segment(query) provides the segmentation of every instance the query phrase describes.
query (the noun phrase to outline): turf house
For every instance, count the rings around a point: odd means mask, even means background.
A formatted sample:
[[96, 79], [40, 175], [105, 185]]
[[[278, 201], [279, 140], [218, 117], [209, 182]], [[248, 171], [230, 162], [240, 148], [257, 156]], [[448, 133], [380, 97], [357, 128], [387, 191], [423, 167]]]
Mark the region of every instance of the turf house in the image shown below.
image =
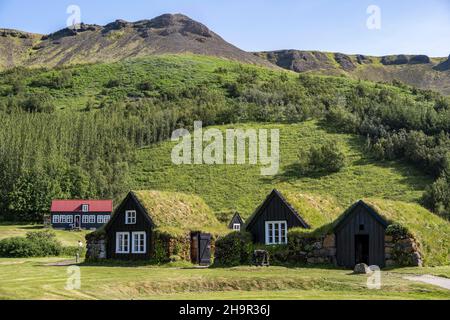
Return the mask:
[[210, 209], [203, 200], [195, 196], [179, 193], [151, 191], [130, 192], [115, 210], [109, 223], [95, 232], [87, 235], [87, 259], [140, 260], [154, 260], [158, 262], [165, 262], [179, 260], [191, 261], [196, 264], [209, 265], [214, 247], [214, 240], [220, 232], [224, 232], [225, 227], [221, 226]]

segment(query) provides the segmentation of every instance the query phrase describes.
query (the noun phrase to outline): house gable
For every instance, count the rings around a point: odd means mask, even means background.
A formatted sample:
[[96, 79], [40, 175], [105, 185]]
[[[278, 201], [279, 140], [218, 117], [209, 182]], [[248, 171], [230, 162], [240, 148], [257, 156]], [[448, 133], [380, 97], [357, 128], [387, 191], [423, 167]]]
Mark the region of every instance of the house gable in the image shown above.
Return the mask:
[[[107, 257], [112, 259], [129, 260], [147, 259], [150, 258], [152, 250], [151, 242], [152, 236], [152, 232], [154, 228], [154, 224], [151, 218], [133, 193], [131, 191], [115, 211], [113, 216], [105, 228], [107, 240]], [[129, 234], [130, 247], [132, 243], [131, 240], [132, 234], [145, 233], [146, 252], [143, 254], [135, 254], [131, 248], [128, 253], [118, 253], [117, 242], [117, 237], [121, 234]], [[131, 223], [127, 223], [126, 218], [127, 211], [132, 211], [136, 212], [135, 217], [135, 222]]]
[[239, 224], [241, 227], [244, 226], [244, 222], [239, 213], [237, 211], [233, 216], [228, 226], [229, 229], [233, 229], [233, 227], [235, 224]]
[[370, 265], [377, 265], [384, 268], [385, 262], [385, 231], [388, 224], [375, 210], [362, 201], [359, 201], [349, 208], [340, 218], [334, 228], [336, 239], [336, 254], [337, 264], [344, 267], [353, 268], [355, 264], [363, 262]]
[[246, 230], [252, 234], [254, 242], [259, 243], [266, 243], [266, 222], [286, 222], [287, 229], [296, 228], [296, 227], [308, 229], [311, 227], [304, 221], [298, 213], [277, 190], [273, 190], [263, 203], [255, 212], [247, 222], [246, 226]]

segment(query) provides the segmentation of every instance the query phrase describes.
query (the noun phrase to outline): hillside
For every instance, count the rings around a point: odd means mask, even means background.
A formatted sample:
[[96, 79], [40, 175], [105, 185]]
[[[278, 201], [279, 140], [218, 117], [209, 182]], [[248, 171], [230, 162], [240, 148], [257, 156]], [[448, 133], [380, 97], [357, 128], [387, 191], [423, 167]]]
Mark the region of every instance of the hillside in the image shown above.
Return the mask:
[[[337, 198], [338, 211], [344, 209], [358, 199], [373, 197], [413, 202], [419, 199], [426, 185], [430, 183], [431, 179], [417, 171], [413, 167], [396, 162], [379, 162], [364, 153], [364, 139], [353, 135], [332, 133], [315, 121], [310, 121], [305, 123], [288, 125], [276, 124], [241, 124], [233, 126], [218, 127], [222, 130], [229, 128], [252, 128], [265, 129], [276, 128], [280, 129], [281, 167], [279, 174], [273, 178], [261, 176], [259, 166], [243, 165], [188, 165], [176, 166], [171, 163], [171, 151], [175, 143], [165, 142], [152, 147], [139, 150], [137, 164], [130, 169], [133, 188], [148, 189], [157, 189], [193, 193], [201, 196], [216, 213], [230, 218], [235, 209], [246, 218], [250, 216], [256, 208], [274, 188], [287, 192], [302, 193]], [[300, 148], [307, 148], [328, 138], [336, 138], [346, 153], [349, 163], [343, 171], [334, 174], [319, 176], [303, 176], [295, 170]]]
[[283, 50], [278, 51], [262, 52], [254, 54], [283, 68], [301, 73], [305, 72], [336, 76], [343, 75], [358, 79], [379, 82], [390, 82], [397, 80], [418, 88], [434, 90], [446, 95], [450, 95], [450, 58], [432, 58], [422, 55], [396, 55], [379, 57], [360, 55], [349, 55], [338, 53], [331, 53], [315, 51]]
[[53, 67], [65, 65], [120, 61], [126, 59], [166, 53], [190, 53], [220, 57], [247, 63], [258, 64], [273, 67], [270, 63], [251, 54], [243, 51], [227, 42], [204, 25], [180, 14], [166, 14], [150, 20], [144, 20], [133, 22], [118, 20], [103, 26], [88, 24], [81, 24], [78, 29], [63, 29], [48, 35], [32, 35], [24, 32], [13, 30], [0, 30], [0, 69], [10, 68], [15, 66], [36, 67]]
[[[55, 69], [10, 70], [0, 74], [0, 164], [1, 193], [0, 213], [8, 219], [13, 217], [23, 221], [42, 221], [42, 215], [48, 211], [48, 203], [54, 198], [114, 198], [117, 202], [130, 190], [166, 188], [173, 191], [201, 194], [196, 189], [208, 189], [204, 198], [215, 211], [238, 209], [248, 216], [259, 201], [275, 186], [296, 184], [300, 190], [328, 193], [343, 200], [343, 207], [361, 196], [386, 197], [407, 201], [417, 201], [434, 179], [436, 192], [428, 192], [428, 208], [445, 216], [449, 207], [446, 196], [438, 192], [447, 182], [446, 178], [436, 179], [444, 172], [450, 143], [448, 134], [449, 100], [436, 93], [426, 92], [402, 85], [385, 85], [339, 77], [305, 75], [212, 57], [188, 54], [156, 55], [111, 63], [73, 66]], [[242, 167], [228, 173], [229, 167], [216, 166], [199, 175], [194, 167], [188, 176], [188, 168], [171, 168], [178, 173], [173, 179], [160, 175], [166, 171], [158, 167], [163, 164], [169, 168], [167, 155], [151, 154], [136, 166], [141, 147], [148, 147], [170, 139], [173, 130], [182, 127], [191, 128], [195, 120], [202, 120], [205, 126], [235, 123], [259, 123], [262, 127], [269, 123], [279, 123], [292, 129], [312, 119], [322, 131], [310, 128], [311, 134], [324, 131], [348, 133], [348, 149], [356, 143], [368, 149], [360, 162], [356, 161], [357, 171], [344, 171], [336, 175], [295, 179], [285, 176], [269, 179], [249, 174], [258, 169]], [[396, 159], [402, 162], [397, 165], [407, 168], [374, 184], [362, 182], [356, 178], [376, 181], [385, 174], [376, 172], [386, 166], [386, 161]], [[285, 170], [294, 163], [285, 160], [295, 158], [301, 145], [295, 138], [297, 133], [291, 132], [281, 146], [292, 150], [282, 161]], [[232, 188], [226, 187], [229, 179], [236, 184]], [[413, 170], [407, 162], [430, 177]], [[370, 153], [375, 159], [365, 160]], [[349, 186], [342, 190], [343, 181]]]

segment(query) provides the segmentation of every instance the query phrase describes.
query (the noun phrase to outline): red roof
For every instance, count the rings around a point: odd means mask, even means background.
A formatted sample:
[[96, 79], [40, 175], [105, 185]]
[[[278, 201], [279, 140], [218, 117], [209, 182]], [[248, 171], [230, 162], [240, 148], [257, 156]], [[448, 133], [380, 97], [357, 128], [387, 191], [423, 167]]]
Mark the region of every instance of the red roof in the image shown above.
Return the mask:
[[51, 212], [63, 213], [64, 212], [82, 212], [82, 205], [89, 205], [89, 212], [106, 213], [111, 213], [113, 210], [113, 200], [53, 200], [51, 207]]

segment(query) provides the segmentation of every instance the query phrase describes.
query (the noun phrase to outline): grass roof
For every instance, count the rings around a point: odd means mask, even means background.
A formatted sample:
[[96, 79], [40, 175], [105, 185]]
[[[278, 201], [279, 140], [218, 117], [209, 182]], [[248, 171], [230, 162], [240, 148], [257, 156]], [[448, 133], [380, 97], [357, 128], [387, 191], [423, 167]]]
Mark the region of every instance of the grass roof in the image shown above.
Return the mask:
[[199, 197], [194, 195], [174, 192], [156, 191], [133, 191], [134, 194], [150, 216], [157, 229], [173, 234], [178, 232], [191, 231], [202, 231], [215, 233], [219, 233], [226, 230], [226, 226], [222, 225], [217, 219], [210, 207]]
[[432, 213], [418, 204], [408, 203], [397, 201], [392, 201], [381, 199], [374, 199], [371, 198], [363, 200], [381, 216], [390, 223], [397, 223], [403, 226], [418, 240], [421, 245], [421, 250], [424, 256], [424, 261], [426, 265], [446, 265], [450, 263], [450, 222]]

